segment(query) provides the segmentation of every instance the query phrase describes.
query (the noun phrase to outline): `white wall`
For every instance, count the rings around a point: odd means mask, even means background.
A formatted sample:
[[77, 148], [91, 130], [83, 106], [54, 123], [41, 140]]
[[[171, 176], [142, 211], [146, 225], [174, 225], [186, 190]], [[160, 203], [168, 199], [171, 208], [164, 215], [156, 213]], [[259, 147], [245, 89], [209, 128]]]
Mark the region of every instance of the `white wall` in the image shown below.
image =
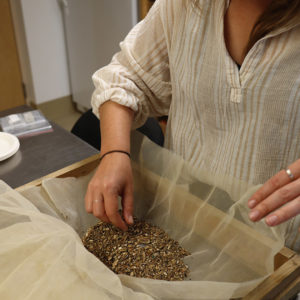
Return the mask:
[[70, 89], [64, 32], [62, 17], [60, 7], [57, 0], [19, 0], [21, 3], [25, 31], [25, 35], [27, 46], [32, 78], [34, 94], [35, 99], [32, 100], [37, 104], [66, 96], [71, 94]]
[[66, 37], [70, 67], [70, 75], [73, 100], [76, 104], [78, 109], [85, 110], [90, 107], [91, 97], [94, 90], [94, 86], [92, 82], [92, 74], [100, 68], [108, 64], [111, 60], [113, 55], [120, 50], [119, 44], [137, 22], [137, 0], [67, 0], [64, 10], [64, 17], [66, 32]]

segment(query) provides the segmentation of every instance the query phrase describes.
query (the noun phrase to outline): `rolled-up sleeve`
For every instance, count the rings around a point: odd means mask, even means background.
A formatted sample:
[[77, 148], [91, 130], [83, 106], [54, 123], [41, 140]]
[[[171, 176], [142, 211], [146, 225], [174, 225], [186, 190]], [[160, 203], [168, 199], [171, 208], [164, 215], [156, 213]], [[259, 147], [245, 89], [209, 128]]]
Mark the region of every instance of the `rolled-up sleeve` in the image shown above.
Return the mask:
[[105, 102], [110, 100], [130, 108], [135, 112], [135, 115], [133, 127], [136, 128], [142, 125], [148, 116], [160, 116], [168, 114], [171, 101], [171, 86], [170, 79], [167, 35], [167, 31], [164, 25], [164, 12], [166, 8], [166, 0], [157, 0], [148, 14], [146, 18], [134, 27], [127, 36], [124, 41], [120, 43], [121, 51], [115, 54], [110, 64], [98, 70], [92, 77], [95, 86], [95, 90], [92, 96], [92, 104], [93, 112], [99, 117], [98, 112], [99, 106]]

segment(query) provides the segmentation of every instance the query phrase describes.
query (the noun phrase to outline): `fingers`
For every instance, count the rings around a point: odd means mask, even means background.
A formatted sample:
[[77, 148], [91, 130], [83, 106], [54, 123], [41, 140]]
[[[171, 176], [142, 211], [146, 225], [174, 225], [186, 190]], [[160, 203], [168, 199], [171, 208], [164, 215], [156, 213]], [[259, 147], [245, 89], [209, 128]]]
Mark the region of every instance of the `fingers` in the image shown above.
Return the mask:
[[104, 201], [106, 214], [110, 222], [117, 227], [125, 231], [129, 229], [128, 228], [126, 224], [123, 220], [119, 212], [118, 205], [118, 193], [110, 192], [108, 192], [103, 195], [104, 197]]
[[[91, 181], [88, 187], [87, 192], [85, 198], [85, 208], [88, 213], [93, 213], [94, 216], [100, 219], [105, 222], [111, 223], [117, 227], [125, 231], [129, 229], [126, 224], [122, 218], [119, 212], [118, 199], [119, 191], [112, 184], [100, 182]], [[132, 186], [128, 184], [123, 195], [122, 199], [124, 215], [124, 218], [127, 224], [133, 224], [133, 219], [132, 215], [133, 209], [133, 199]], [[101, 194], [100, 189], [102, 192]]]
[[297, 197], [300, 196], [300, 180], [297, 180], [285, 185], [278, 189], [267, 197], [266, 197], [264, 201], [259, 202], [251, 211], [249, 215], [250, 219], [253, 221], [259, 221], [259, 220], [278, 208], [279, 208], [290, 201], [294, 202]]
[[102, 196], [100, 197], [99, 195], [99, 197], [94, 199], [93, 202], [93, 212], [94, 216], [100, 219], [105, 222], [109, 223], [110, 222], [108, 216], [106, 215], [103, 198]]
[[[281, 170], [280, 172], [275, 175], [270, 179], [259, 189], [250, 198], [248, 202], [248, 206], [251, 210], [253, 208], [270, 195], [277, 190], [286, 185], [290, 183], [292, 180], [288, 175], [286, 171], [287, 170]], [[298, 160], [291, 164], [288, 168], [290, 170], [294, 177], [294, 179], [300, 178], [300, 159], [298, 159]]]
[[286, 170], [282, 170], [270, 179], [260, 188], [252, 195], [248, 202], [248, 207], [252, 209], [253, 208], [257, 205], [263, 200], [267, 198], [269, 196], [275, 191], [279, 189], [290, 182], [291, 180], [287, 175], [285, 171]]
[[90, 186], [89, 184], [85, 197], [85, 208], [88, 213], [92, 213], [93, 211], [93, 199], [90, 187]]
[[133, 216], [132, 218], [133, 212], [133, 193], [131, 188], [129, 186], [125, 191], [122, 199], [123, 215], [126, 222], [128, 224], [132, 225], [133, 223]]
[[282, 170], [270, 179], [259, 189], [252, 196], [248, 201], [248, 205], [251, 210], [249, 217], [253, 222], [258, 221], [267, 215], [266, 220], [267, 225], [272, 226], [277, 225], [299, 214], [300, 208], [299, 200], [300, 196], [300, 158], [287, 168], [287, 170]]
[[267, 225], [272, 226], [278, 225], [284, 222], [300, 213], [300, 196], [288, 203], [268, 216], [267, 215], [266, 221]]

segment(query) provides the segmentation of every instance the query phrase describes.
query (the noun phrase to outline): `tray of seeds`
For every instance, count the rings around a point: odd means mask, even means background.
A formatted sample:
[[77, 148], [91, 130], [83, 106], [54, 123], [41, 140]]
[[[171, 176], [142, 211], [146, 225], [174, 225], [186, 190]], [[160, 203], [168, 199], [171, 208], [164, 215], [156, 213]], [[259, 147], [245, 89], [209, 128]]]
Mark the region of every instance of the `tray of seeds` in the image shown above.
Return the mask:
[[128, 226], [128, 231], [124, 232], [113, 225], [101, 221], [87, 230], [82, 239], [85, 248], [97, 257], [109, 268], [117, 274], [124, 274], [135, 277], [174, 281], [180, 281], [185, 279], [189, 272], [189, 267], [183, 262], [183, 258], [191, 253], [180, 246], [178, 242], [169, 237], [165, 231], [158, 227], [142, 220], [134, 219], [134, 224]]

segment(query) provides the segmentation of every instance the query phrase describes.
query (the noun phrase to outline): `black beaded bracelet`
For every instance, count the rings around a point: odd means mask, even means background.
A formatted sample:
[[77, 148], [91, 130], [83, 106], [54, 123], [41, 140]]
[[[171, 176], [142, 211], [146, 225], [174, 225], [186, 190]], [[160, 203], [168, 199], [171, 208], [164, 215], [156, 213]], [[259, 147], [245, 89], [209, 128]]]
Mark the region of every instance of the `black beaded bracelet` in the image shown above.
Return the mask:
[[109, 151], [105, 153], [100, 157], [100, 162], [106, 155], [116, 152], [123, 153], [127, 155], [128, 155], [129, 158], [131, 158], [131, 156], [129, 152], [121, 150], [112, 150], [110, 151]]

